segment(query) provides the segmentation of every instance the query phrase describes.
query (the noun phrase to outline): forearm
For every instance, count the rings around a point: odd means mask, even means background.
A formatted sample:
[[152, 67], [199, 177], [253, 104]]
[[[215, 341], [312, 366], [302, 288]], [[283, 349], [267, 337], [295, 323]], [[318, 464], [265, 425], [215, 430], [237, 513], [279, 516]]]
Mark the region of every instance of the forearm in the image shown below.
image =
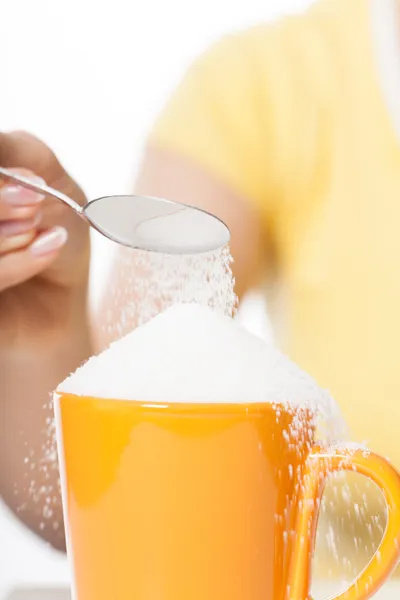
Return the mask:
[[61, 328], [37, 337], [37, 343], [18, 344], [13, 348], [0, 349], [0, 494], [23, 522], [57, 548], [64, 549], [64, 533], [61, 504], [51, 401], [51, 393], [65, 377], [91, 355], [91, 341], [86, 319], [82, 316], [75, 316]]

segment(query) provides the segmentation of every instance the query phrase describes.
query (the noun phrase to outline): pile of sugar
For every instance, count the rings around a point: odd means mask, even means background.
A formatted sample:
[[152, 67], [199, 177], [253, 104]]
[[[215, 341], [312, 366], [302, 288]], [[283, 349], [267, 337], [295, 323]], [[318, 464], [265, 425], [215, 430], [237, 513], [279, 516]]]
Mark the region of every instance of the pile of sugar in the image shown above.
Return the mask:
[[287, 403], [291, 405], [321, 409], [328, 408], [331, 402], [330, 397], [322, 391], [312, 379], [272, 346], [242, 328], [230, 317], [224, 316], [209, 307], [189, 303], [175, 305], [113, 344], [101, 354], [92, 358], [59, 386], [58, 391], [84, 396], [146, 402], [167, 403]]

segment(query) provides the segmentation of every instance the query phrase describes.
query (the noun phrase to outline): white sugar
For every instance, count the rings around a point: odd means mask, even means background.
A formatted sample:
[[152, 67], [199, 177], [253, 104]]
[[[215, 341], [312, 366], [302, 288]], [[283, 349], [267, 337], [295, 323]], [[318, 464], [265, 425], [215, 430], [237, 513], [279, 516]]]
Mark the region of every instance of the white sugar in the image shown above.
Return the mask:
[[92, 358], [58, 387], [59, 391], [85, 396], [145, 402], [170, 403], [288, 403], [292, 405], [323, 409], [330, 401], [329, 397], [319, 388], [313, 380], [273, 347], [239, 326], [232, 318], [225, 316], [210, 308], [196, 304], [177, 304], [113, 344], [99, 356]]

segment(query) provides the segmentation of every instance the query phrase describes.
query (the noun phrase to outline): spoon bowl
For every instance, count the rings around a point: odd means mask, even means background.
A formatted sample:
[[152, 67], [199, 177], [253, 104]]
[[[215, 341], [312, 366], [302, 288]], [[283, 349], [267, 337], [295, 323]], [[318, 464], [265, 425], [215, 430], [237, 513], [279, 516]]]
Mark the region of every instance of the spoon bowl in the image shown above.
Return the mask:
[[159, 198], [132, 195], [106, 196], [92, 200], [82, 207], [66, 195], [46, 185], [33, 182], [27, 178], [0, 167], [0, 178], [14, 183], [64, 203], [96, 230], [109, 239], [119, 244], [136, 249], [168, 254], [198, 254], [214, 251], [228, 244], [230, 240], [229, 228], [219, 219], [206, 211], [187, 205]]

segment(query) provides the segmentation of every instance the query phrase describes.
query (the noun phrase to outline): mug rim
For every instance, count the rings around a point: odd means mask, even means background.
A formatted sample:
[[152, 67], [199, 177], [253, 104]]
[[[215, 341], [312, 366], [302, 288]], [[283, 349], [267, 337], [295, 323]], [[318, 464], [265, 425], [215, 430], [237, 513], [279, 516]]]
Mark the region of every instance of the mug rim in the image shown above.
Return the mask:
[[272, 411], [278, 414], [280, 412], [291, 415], [299, 415], [308, 416], [309, 420], [318, 417], [318, 410], [312, 406], [306, 406], [299, 404], [293, 404], [289, 401], [285, 401], [256, 403], [249, 402], [237, 403], [213, 402], [202, 403], [198, 402], [169, 402], [138, 400], [131, 400], [97, 397], [74, 394], [57, 390], [53, 394], [54, 401], [58, 401], [62, 398], [67, 398], [77, 401], [101, 403], [105, 405], [110, 405], [130, 407], [136, 407], [137, 409], [158, 412], [163, 412], [171, 414], [188, 414], [251, 415], [261, 415]]

